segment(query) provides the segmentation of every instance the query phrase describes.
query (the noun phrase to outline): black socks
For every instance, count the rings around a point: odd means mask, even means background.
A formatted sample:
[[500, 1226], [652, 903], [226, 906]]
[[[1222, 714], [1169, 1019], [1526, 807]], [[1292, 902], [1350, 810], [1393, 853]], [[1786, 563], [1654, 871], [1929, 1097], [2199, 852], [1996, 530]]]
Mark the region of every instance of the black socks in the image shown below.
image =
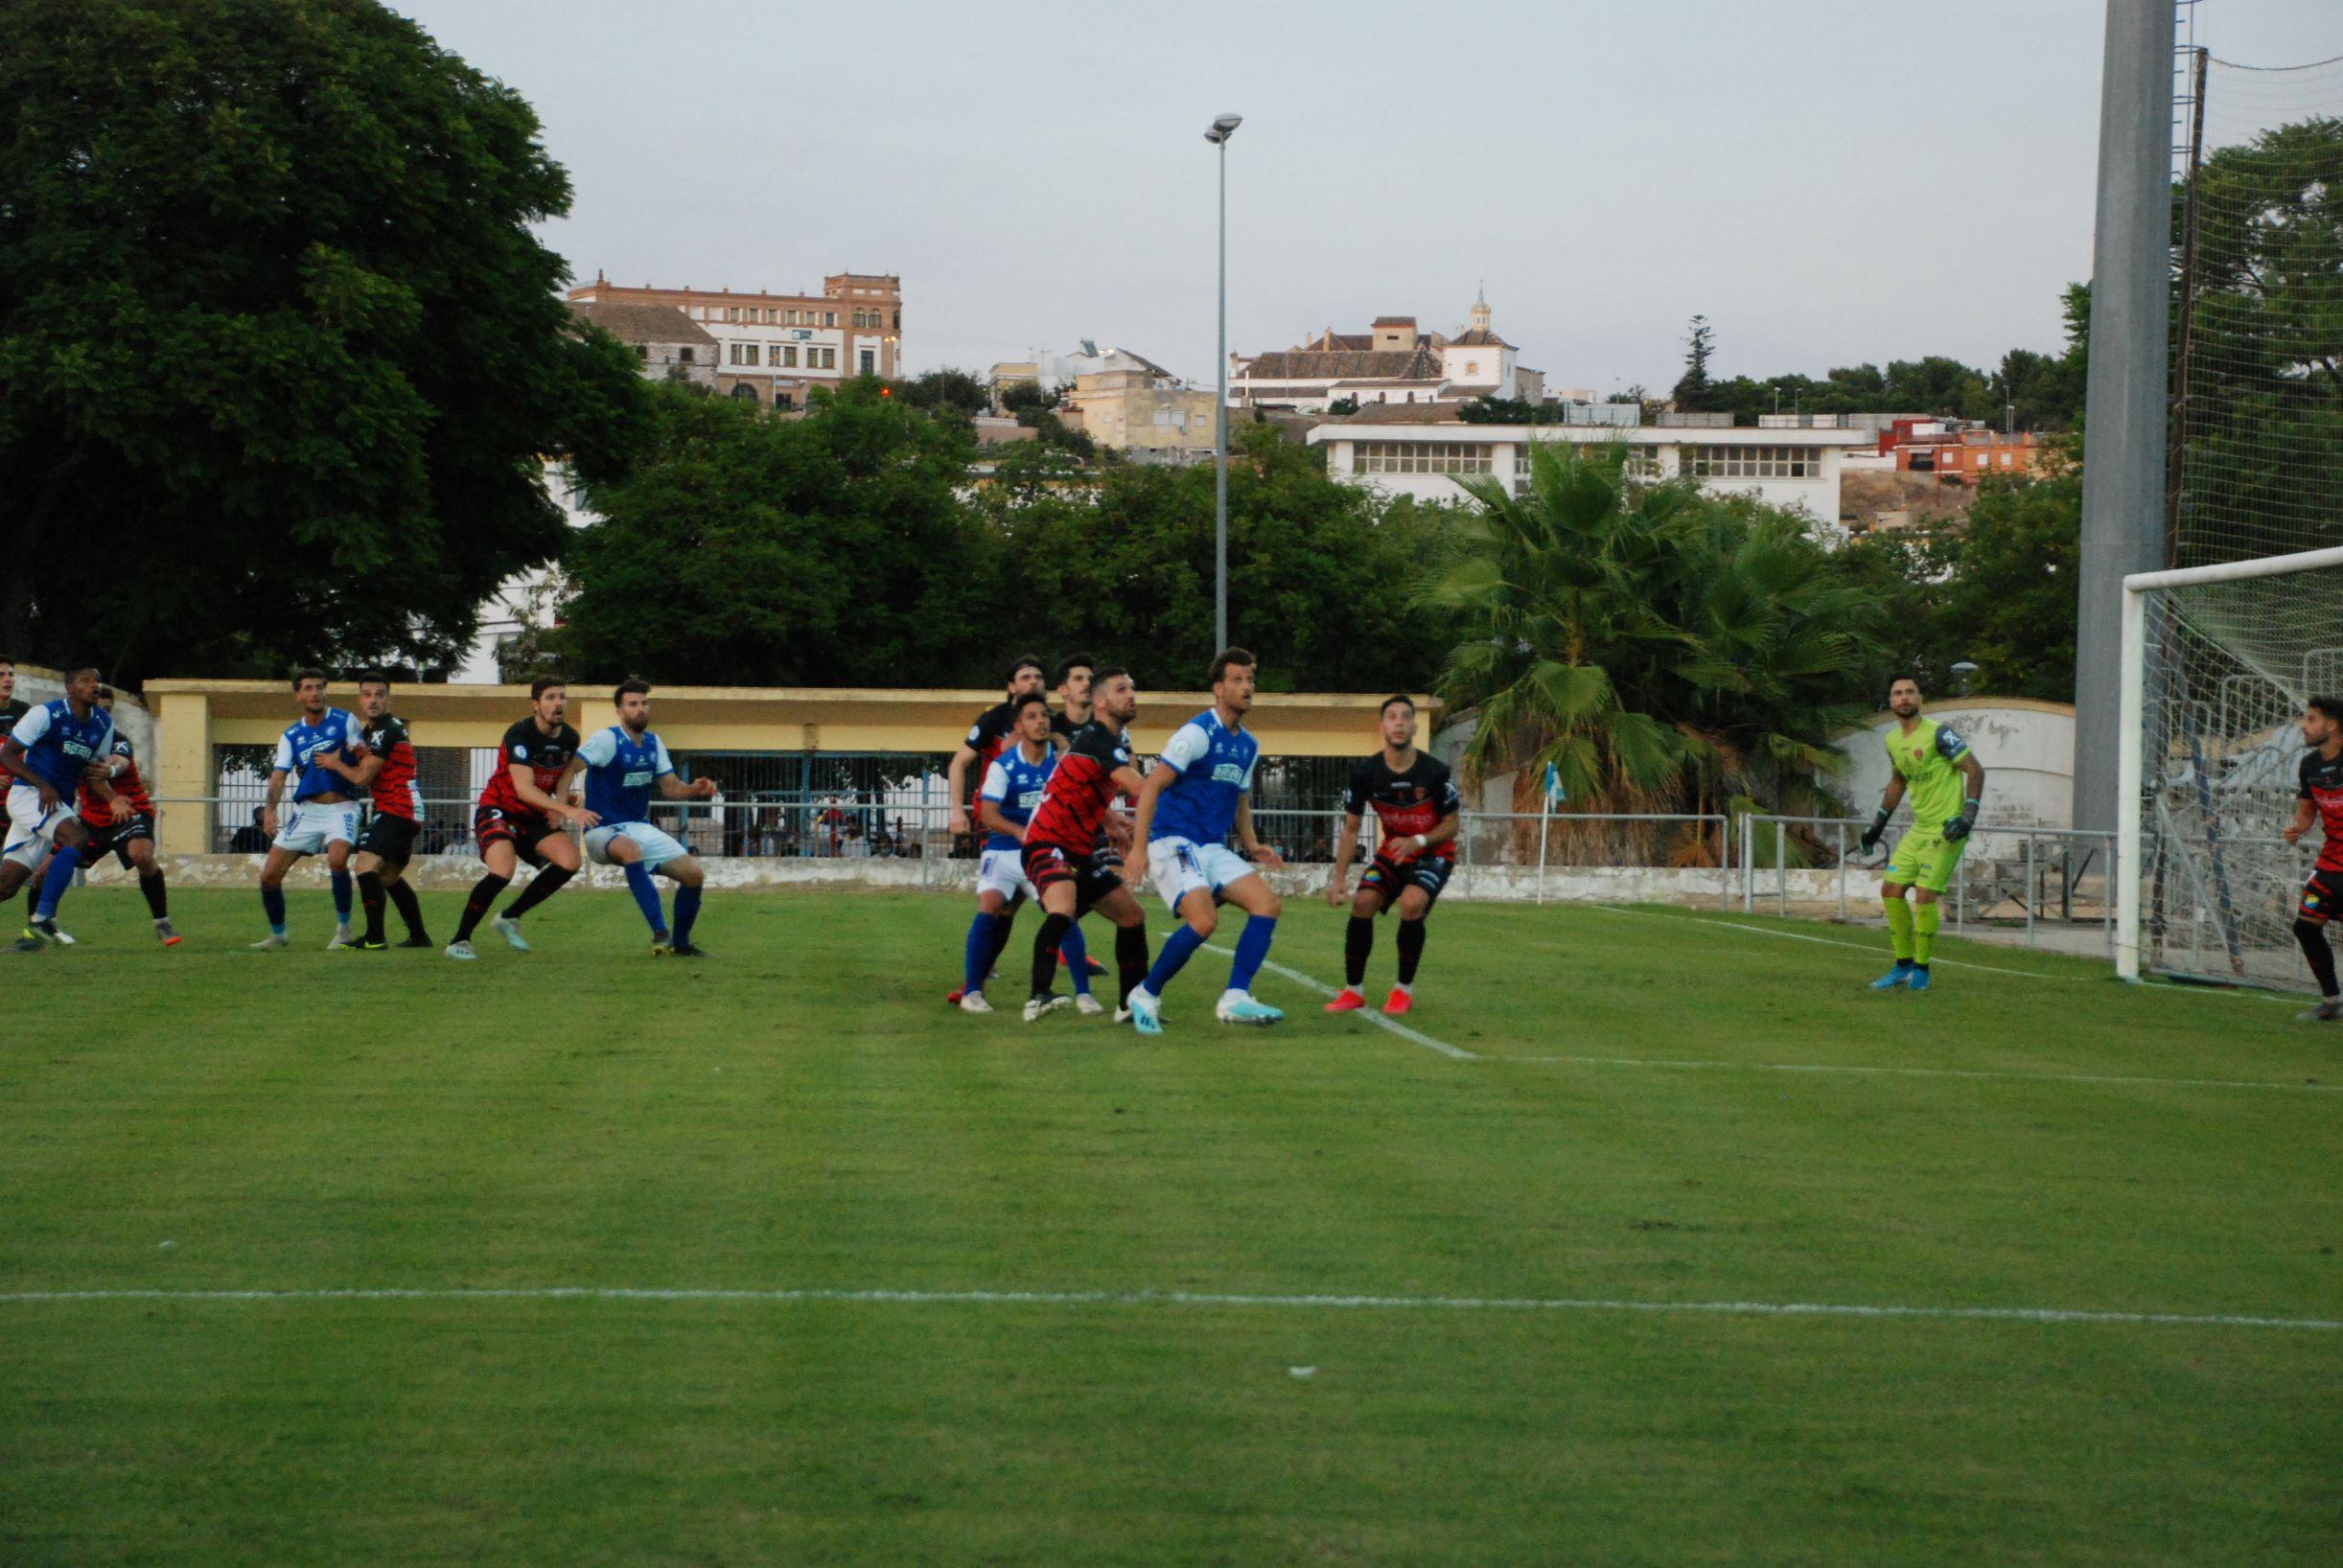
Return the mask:
[[1116, 933], [1116, 955], [1119, 973], [1119, 1003], [1126, 1005], [1130, 993], [1145, 981], [1149, 968], [1149, 957], [1144, 923], [1125, 927], [1118, 927]]
[[1426, 920], [1404, 920], [1401, 923], [1397, 938], [1398, 961], [1398, 980], [1401, 985], [1412, 985], [1424, 949], [1426, 938]]
[[528, 886], [503, 911], [503, 918], [517, 919], [557, 892], [575, 874], [571, 869], [557, 865], [549, 865], [540, 869], [537, 875]]
[[1058, 961], [1059, 949], [1067, 931], [1075, 924], [1072, 916], [1056, 913], [1046, 913], [1034, 937], [1032, 995], [1036, 998], [1047, 997], [1052, 992]]
[[2334, 999], [2338, 996], [2336, 968], [2331, 949], [2322, 924], [2298, 918], [2292, 928], [2311, 970], [2318, 982], [2323, 999]]
[[497, 898], [509, 884], [510, 879], [493, 872], [486, 874], [477, 882], [468, 897], [454, 940], [459, 943], [469, 941], [477, 926]]
[[1345, 980], [1349, 988], [1357, 990], [1363, 984], [1367, 963], [1374, 945], [1374, 918], [1353, 914], [1348, 921], [1345, 938]]

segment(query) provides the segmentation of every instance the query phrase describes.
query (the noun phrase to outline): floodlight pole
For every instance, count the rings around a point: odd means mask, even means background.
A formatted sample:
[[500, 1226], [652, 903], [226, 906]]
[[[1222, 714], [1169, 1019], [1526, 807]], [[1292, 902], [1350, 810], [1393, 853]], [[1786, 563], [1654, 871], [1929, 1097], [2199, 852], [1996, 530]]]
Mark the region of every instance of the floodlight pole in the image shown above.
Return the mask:
[[1228, 361], [1226, 348], [1226, 146], [1242, 117], [1226, 113], [1217, 118], [1204, 136], [1217, 147], [1218, 169], [1217, 391], [1215, 424], [1216, 651], [1229, 647], [1227, 510], [1227, 432]]

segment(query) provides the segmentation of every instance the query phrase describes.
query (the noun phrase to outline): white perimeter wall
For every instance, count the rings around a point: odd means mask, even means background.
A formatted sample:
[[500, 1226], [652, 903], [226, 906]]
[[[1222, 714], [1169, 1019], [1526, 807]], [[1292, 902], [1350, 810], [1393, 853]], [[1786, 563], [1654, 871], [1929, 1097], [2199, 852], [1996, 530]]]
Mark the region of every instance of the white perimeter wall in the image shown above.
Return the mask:
[[[1975, 697], [1930, 703], [1924, 714], [1955, 728], [1967, 741], [1987, 773], [1983, 819], [1990, 824], [2020, 824], [2058, 828], [2071, 827], [2075, 722], [2073, 705], [2026, 700]], [[1838, 743], [1852, 766], [1833, 783], [1848, 805], [1848, 816], [1867, 818], [1877, 805], [1891, 774], [1882, 737], [1896, 722], [1891, 714], [1881, 714]]]

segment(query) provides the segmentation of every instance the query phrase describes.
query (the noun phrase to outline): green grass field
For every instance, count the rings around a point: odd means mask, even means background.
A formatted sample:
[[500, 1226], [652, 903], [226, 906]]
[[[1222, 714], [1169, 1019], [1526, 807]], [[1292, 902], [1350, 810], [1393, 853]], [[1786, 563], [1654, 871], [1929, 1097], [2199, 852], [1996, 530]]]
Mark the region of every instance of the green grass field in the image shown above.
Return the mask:
[[[1226, 960], [1207, 952], [1174, 988], [1161, 1043], [1062, 1014], [1032, 1026], [945, 1010], [967, 912], [962, 898], [820, 893], [711, 897], [705, 965], [652, 960], [627, 899], [569, 891], [530, 919], [536, 953], [326, 955], [322, 894], [295, 895], [295, 950], [257, 956], [249, 893], [177, 896], [185, 947], [157, 949], [134, 895], [83, 891], [65, 907], [81, 947], [1, 962], [12, 1021], [0, 1067], [0, 1563], [1027, 1564], [2335, 1563], [2343, 1549], [2343, 1041], [2266, 998], [2120, 986], [2102, 966], [1951, 941], [1931, 996], [1867, 993], [1882, 956], [1862, 933], [1669, 911], [1450, 905], [1436, 916], [1413, 1026], [1469, 1058], [1319, 1008], [1297, 980], [1264, 978], [1287, 1025], [1244, 1032], [1208, 1022]], [[1274, 961], [1338, 980], [1340, 920], [1320, 903], [1288, 909]], [[995, 1000], [1017, 997], [1015, 940]], [[1390, 979], [1387, 926], [1370, 980]]]

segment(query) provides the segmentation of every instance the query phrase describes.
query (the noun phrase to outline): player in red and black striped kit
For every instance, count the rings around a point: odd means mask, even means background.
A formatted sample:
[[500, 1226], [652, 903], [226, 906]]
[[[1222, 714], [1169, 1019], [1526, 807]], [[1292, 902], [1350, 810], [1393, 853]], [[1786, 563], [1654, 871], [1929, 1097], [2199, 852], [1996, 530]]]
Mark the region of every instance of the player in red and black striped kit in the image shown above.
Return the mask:
[[1045, 670], [1037, 655], [1020, 655], [1010, 665], [1004, 702], [981, 712], [947, 766], [948, 796], [951, 803], [947, 828], [955, 838], [971, 833], [975, 800], [990, 762], [1013, 742], [1016, 719], [1014, 704], [1026, 693], [1042, 691]]
[[416, 758], [407, 728], [390, 710], [390, 682], [387, 674], [369, 671], [359, 678], [360, 738], [365, 749], [354, 783], [369, 795], [370, 814], [352, 865], [367, 925], [353, 950], [381, 952], [386, 948], [383, 915], [386, 901], [396, 905], [407, 933], [404, 948], [430, 948], [416, 894], [403, 878], [420, 830], [421, 795], [416, 780]]
[[570, 781], [580, 766], [578, 731], [566, 723], [566, 685], [559, 678], [540, 677], [531, 683], [532, 714], [510, 726], [500, 745], [497, 767], [482, 791], [475, 814], [475, 838], [487, 871], [469, 895], [454, 940], [444, 951], [452, 958], [476, 959], [471, 935], [524, 859], [539, 868], [537, 876], [498, 916], [495, 926], [516, 951], [530, 950], [519, 924], [520, 917], [560, 889], [581, 867], [579, 847], [565, 830], [569, 822], [589, 829], [599, 822], [594, 813], [568, 802]]
[[1412, 699], [1397, 694], [1383, 703], [1380, 722], [1382, 749], [1357, 764], [1343, 796], [1344, 820], [1326, 896], [1337, 908], [1348, 895], [1345, 879], [1368, 810], [1379, 819], [1376, 857], [1352, 901], [1345, 944], [1345, 987], [1325, 1009], [1332, 1013], [1364, 1007], [1362, 987], [1377, 916], [1395, 906], [1400, 913], [1398, 980], [1381, 1010], [1392, 1015], [1412, 1010], [1412, 986], [1425, 943], [1425, 923], [1452, 868], [1462, 800], [1448, 767], [1414, 748], [1418, 721]]
[[2281, 836], [2290, 844], [2298, 842], [2315, 821], [2323, 828], [2324, 841], [2312, 873], [2301, 895], [2293, 931], [2321, 990], [2321, 1003], [2302, 1017], [2318, 1022], [2343, 1021], [2343, 988], [2339, 988], [2334, 958], [2325, 931], [2330, 919], [2343, 905], [2343, 698], [2311, 698], [2300, 725], [2304, 742], [2310, 749], [2299, 765], [2297, 812]]
[[1121, 1006], [1116, 1021], [1127, 1019], [1129, 993], [1147, 978], [1149, 960], [1141, 908], [1115, 869], [1100, 863], [1098, 851], [1105, 819], [1115, 799], [1141, 788], [1126, 731], [1137, 711], [1135, 688], [1126, 669], [1099, 670], [1092, 684], [1093, 718], [1074, 735], [1069, 749], [1051, 774], [1043, 797], [1026, 827], [1022, 852], [1023, 870], [1038, 891], [1045, 916], [1034, 938], [1032, 997], [1022, 1015], [1028, 1023], [1069, 1002], [1052, 991], [1060, 943], [1079, 916], [1094, 907], [1117, 927], [1116, 951]]

